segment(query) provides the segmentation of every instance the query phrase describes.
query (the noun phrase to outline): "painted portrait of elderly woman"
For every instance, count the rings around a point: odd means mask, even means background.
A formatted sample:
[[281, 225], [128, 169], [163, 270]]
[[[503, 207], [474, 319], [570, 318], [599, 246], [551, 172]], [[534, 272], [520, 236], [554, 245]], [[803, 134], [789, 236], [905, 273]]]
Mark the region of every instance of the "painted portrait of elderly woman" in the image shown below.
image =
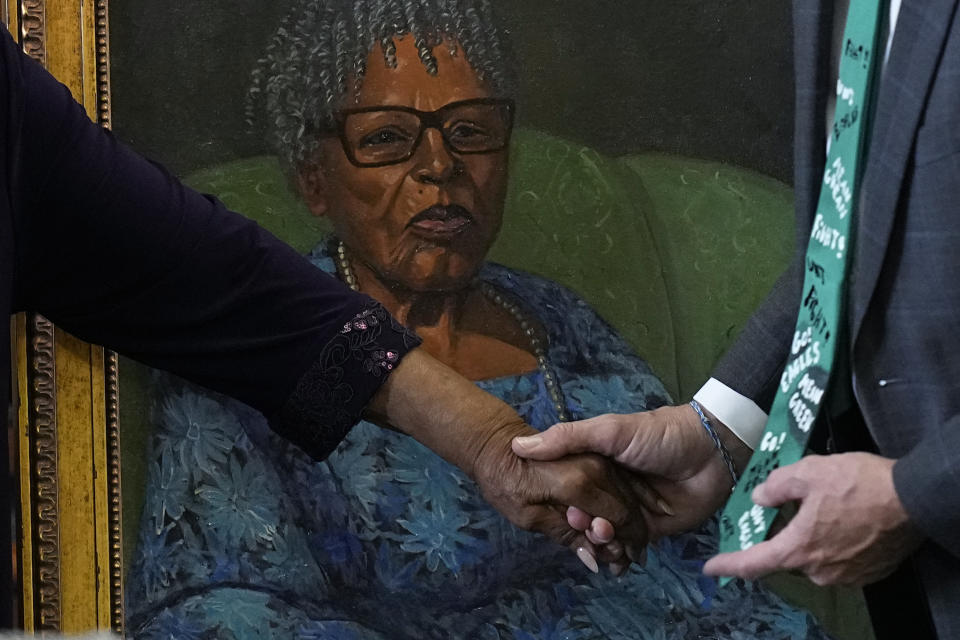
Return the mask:
[[[511, 526], [486, 504], [467, 476], [412, 440], [361, 422], [328, 460], [316, 462], [268, 430], [264, 418], [246, 406], [167, 378], [157, 385], [146, 499], [135, 557], [126, 584], [128, 633], [137, 638], [752, 638], [826, 638], [809, 613], [788, 605], [758, 584], [739, 582], [721, 590], [699, 574], [702, 562], [714, 552], [712, 528], [664, 540], [621, 578], [592, 574], [567, 550]], [[508, 403], [536, 429], [597, 414], [651, 409], [670, 402], [669, 393], [644, 359], [578, 295], [552, 280], [487, 259], [502, 226], [516, 108], [509, 46], [486, 0], [301, 0], [277, 29], [252, 77], [248, 115], [266, 122], [270, 141], [299, 199], [332, 230], [308, 253], [312, 263], [383, 304], [422, 337], [427, 351]], [[393, 353], [372, 354], [380, 365], [389, 366]], [[344, 325], [344, 334], [368, 328]]]

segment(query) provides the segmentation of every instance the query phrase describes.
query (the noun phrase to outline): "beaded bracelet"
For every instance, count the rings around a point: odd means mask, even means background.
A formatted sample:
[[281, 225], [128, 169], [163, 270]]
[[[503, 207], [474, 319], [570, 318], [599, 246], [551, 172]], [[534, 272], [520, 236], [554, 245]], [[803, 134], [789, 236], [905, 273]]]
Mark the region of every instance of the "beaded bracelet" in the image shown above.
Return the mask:
[[738, 480], [738, 476], [734, 462], [731, 455], [721, 440], [718, 433], [705, 414], [701, 406], [696, 400], [692, 400], [689, 404], [697, 413], [703, 426], [711, 437], [721, 456], [725, 464], [732, 479], [734, 488]]

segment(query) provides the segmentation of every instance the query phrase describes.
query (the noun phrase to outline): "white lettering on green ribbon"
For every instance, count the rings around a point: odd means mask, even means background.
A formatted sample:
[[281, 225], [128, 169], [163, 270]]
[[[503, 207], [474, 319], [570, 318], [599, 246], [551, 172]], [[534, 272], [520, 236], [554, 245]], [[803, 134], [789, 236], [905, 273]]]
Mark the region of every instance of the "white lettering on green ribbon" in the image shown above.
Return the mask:
[[842, 78], [838, 78], [836, 94], [839, 100], [846, 101], [851, 107], [854, 106], [854, 100], [855, 92], [853, 88], [845, 86], [843, 83]]
[[824, 222], [824, 218], [822, 214], [817, 214], [814, 223], [811, 234], [811, 238], [827, 248], [836, 251], [837, 258], [842, 259], [846, 246], [846, 236], [842, 234], [840, 230], [829, 226]]
[[798, 376], [805, 372], [808, 368], [819, 363], [821, 357], [820, 346], [820, 342], [816, 342], [811, 345], [799, 355], [789, 362], [781, 377], [780, 390], [787, 393]]
[[851, 0], [844, 37], [837, 88], [837, 108], [831, 134], [832, 140], [807, 248], [801, 304], [790, 349], [762, 440], [729, 499], [720, 520], [720, 551], [725, 552], [748, 549], [764, 539], [778, 510], [753, 504], [750, 494], [776, 468], [796, 462], [803, 455], [810, 435], [825, 400], [827, 385], [836, 358], [845, 356], [840, 341], [848, 269], [851, 261], [853, 221], [858, 195], [862, 149], [866, 134], [873, 77], [876, 72], [875, 56], [871, 55], [876, 45], [882, 11], [880, 0]]

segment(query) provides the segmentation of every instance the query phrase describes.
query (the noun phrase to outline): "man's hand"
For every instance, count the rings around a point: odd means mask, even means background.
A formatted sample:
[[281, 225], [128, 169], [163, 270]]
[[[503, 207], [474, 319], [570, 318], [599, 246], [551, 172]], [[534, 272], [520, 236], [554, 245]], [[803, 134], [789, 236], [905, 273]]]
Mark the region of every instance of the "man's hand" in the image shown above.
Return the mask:
[[[729, 495], [732, 481], [719, 453], [691, 406], [683, 405], [628, 415], [606, 415], [582, 421], [555, 425], [538, 436], [514, 440], [513, 448], [517, 455], [534, 460], [552, 460], [572, 453], [591, 452], [610, 457], [625, 468], [638, 474], [667, 504], [660, 502], [658, 515], [641, 489], [637, 497], [644, 503], [644, 513], [653, 539], [693, 528], [713, 514]], [[611, 538], [617, 528], [600, 519], [590, 519], [601, 514], [589, 508], [569, 510], [568, 521], [575, 528], [585, 531], [594, 542], [603, 542]], [[748, 459], [750, 451], [738, 438], [718, 424], [727, 447], [741, 466]]]
[[919, 546], [922, 538], [912, 527], [894, 488], [892, 476], [893, 460], [866, 453], [849, 453], [829, 456], [809, 456], [794, 464], [773, 471], [765, 482], [754, 489], [753, 500], [757, 505], [773, 507], [792, 501], [800, 501], [799, 511], [783, 530], [770, 539], [743, 551], [719, 555], [708, 561], [704, 568], [706, 575], [735, 576], [751, 579], [782, 570], [800, 570], [818, 585], [841, 584], [858, 586], [876, 581], [892, 573], [903, 560]]

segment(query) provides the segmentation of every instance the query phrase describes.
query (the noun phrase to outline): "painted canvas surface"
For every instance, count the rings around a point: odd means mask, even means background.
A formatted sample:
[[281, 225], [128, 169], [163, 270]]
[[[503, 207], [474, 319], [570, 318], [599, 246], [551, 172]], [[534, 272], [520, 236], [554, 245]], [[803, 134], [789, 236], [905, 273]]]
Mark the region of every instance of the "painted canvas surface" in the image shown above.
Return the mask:
[[[374, 297], [419, 331], [428, 350], [509, 403], [535, 428], [603, 413], [641, 411], [690, 397], [782, 268], [793, 244], [790, 188], [792, 103], [788, 4], [737, 0], [709, 2], [440, 1], [130, 2], [111, 7], [114, 128], [119, 137], [277, 234], [323, 270]], [[362, 422], [328, 461], [314, 462], [270, 433], [264, 418], [241, 404], [127, 362], [122, 366], [125, 518], [128, 632], [138, 637], [547, 638], [829, 637], [816, 619], [763, 585], [740, 583], [720, 591], [698, 571], [715, 544], [712, 525], [661, 544], [646, 567], [619, 579], [587, 576], [567, 551], [513, 529], [485, 504], [468, 478], [414, 442]]]

